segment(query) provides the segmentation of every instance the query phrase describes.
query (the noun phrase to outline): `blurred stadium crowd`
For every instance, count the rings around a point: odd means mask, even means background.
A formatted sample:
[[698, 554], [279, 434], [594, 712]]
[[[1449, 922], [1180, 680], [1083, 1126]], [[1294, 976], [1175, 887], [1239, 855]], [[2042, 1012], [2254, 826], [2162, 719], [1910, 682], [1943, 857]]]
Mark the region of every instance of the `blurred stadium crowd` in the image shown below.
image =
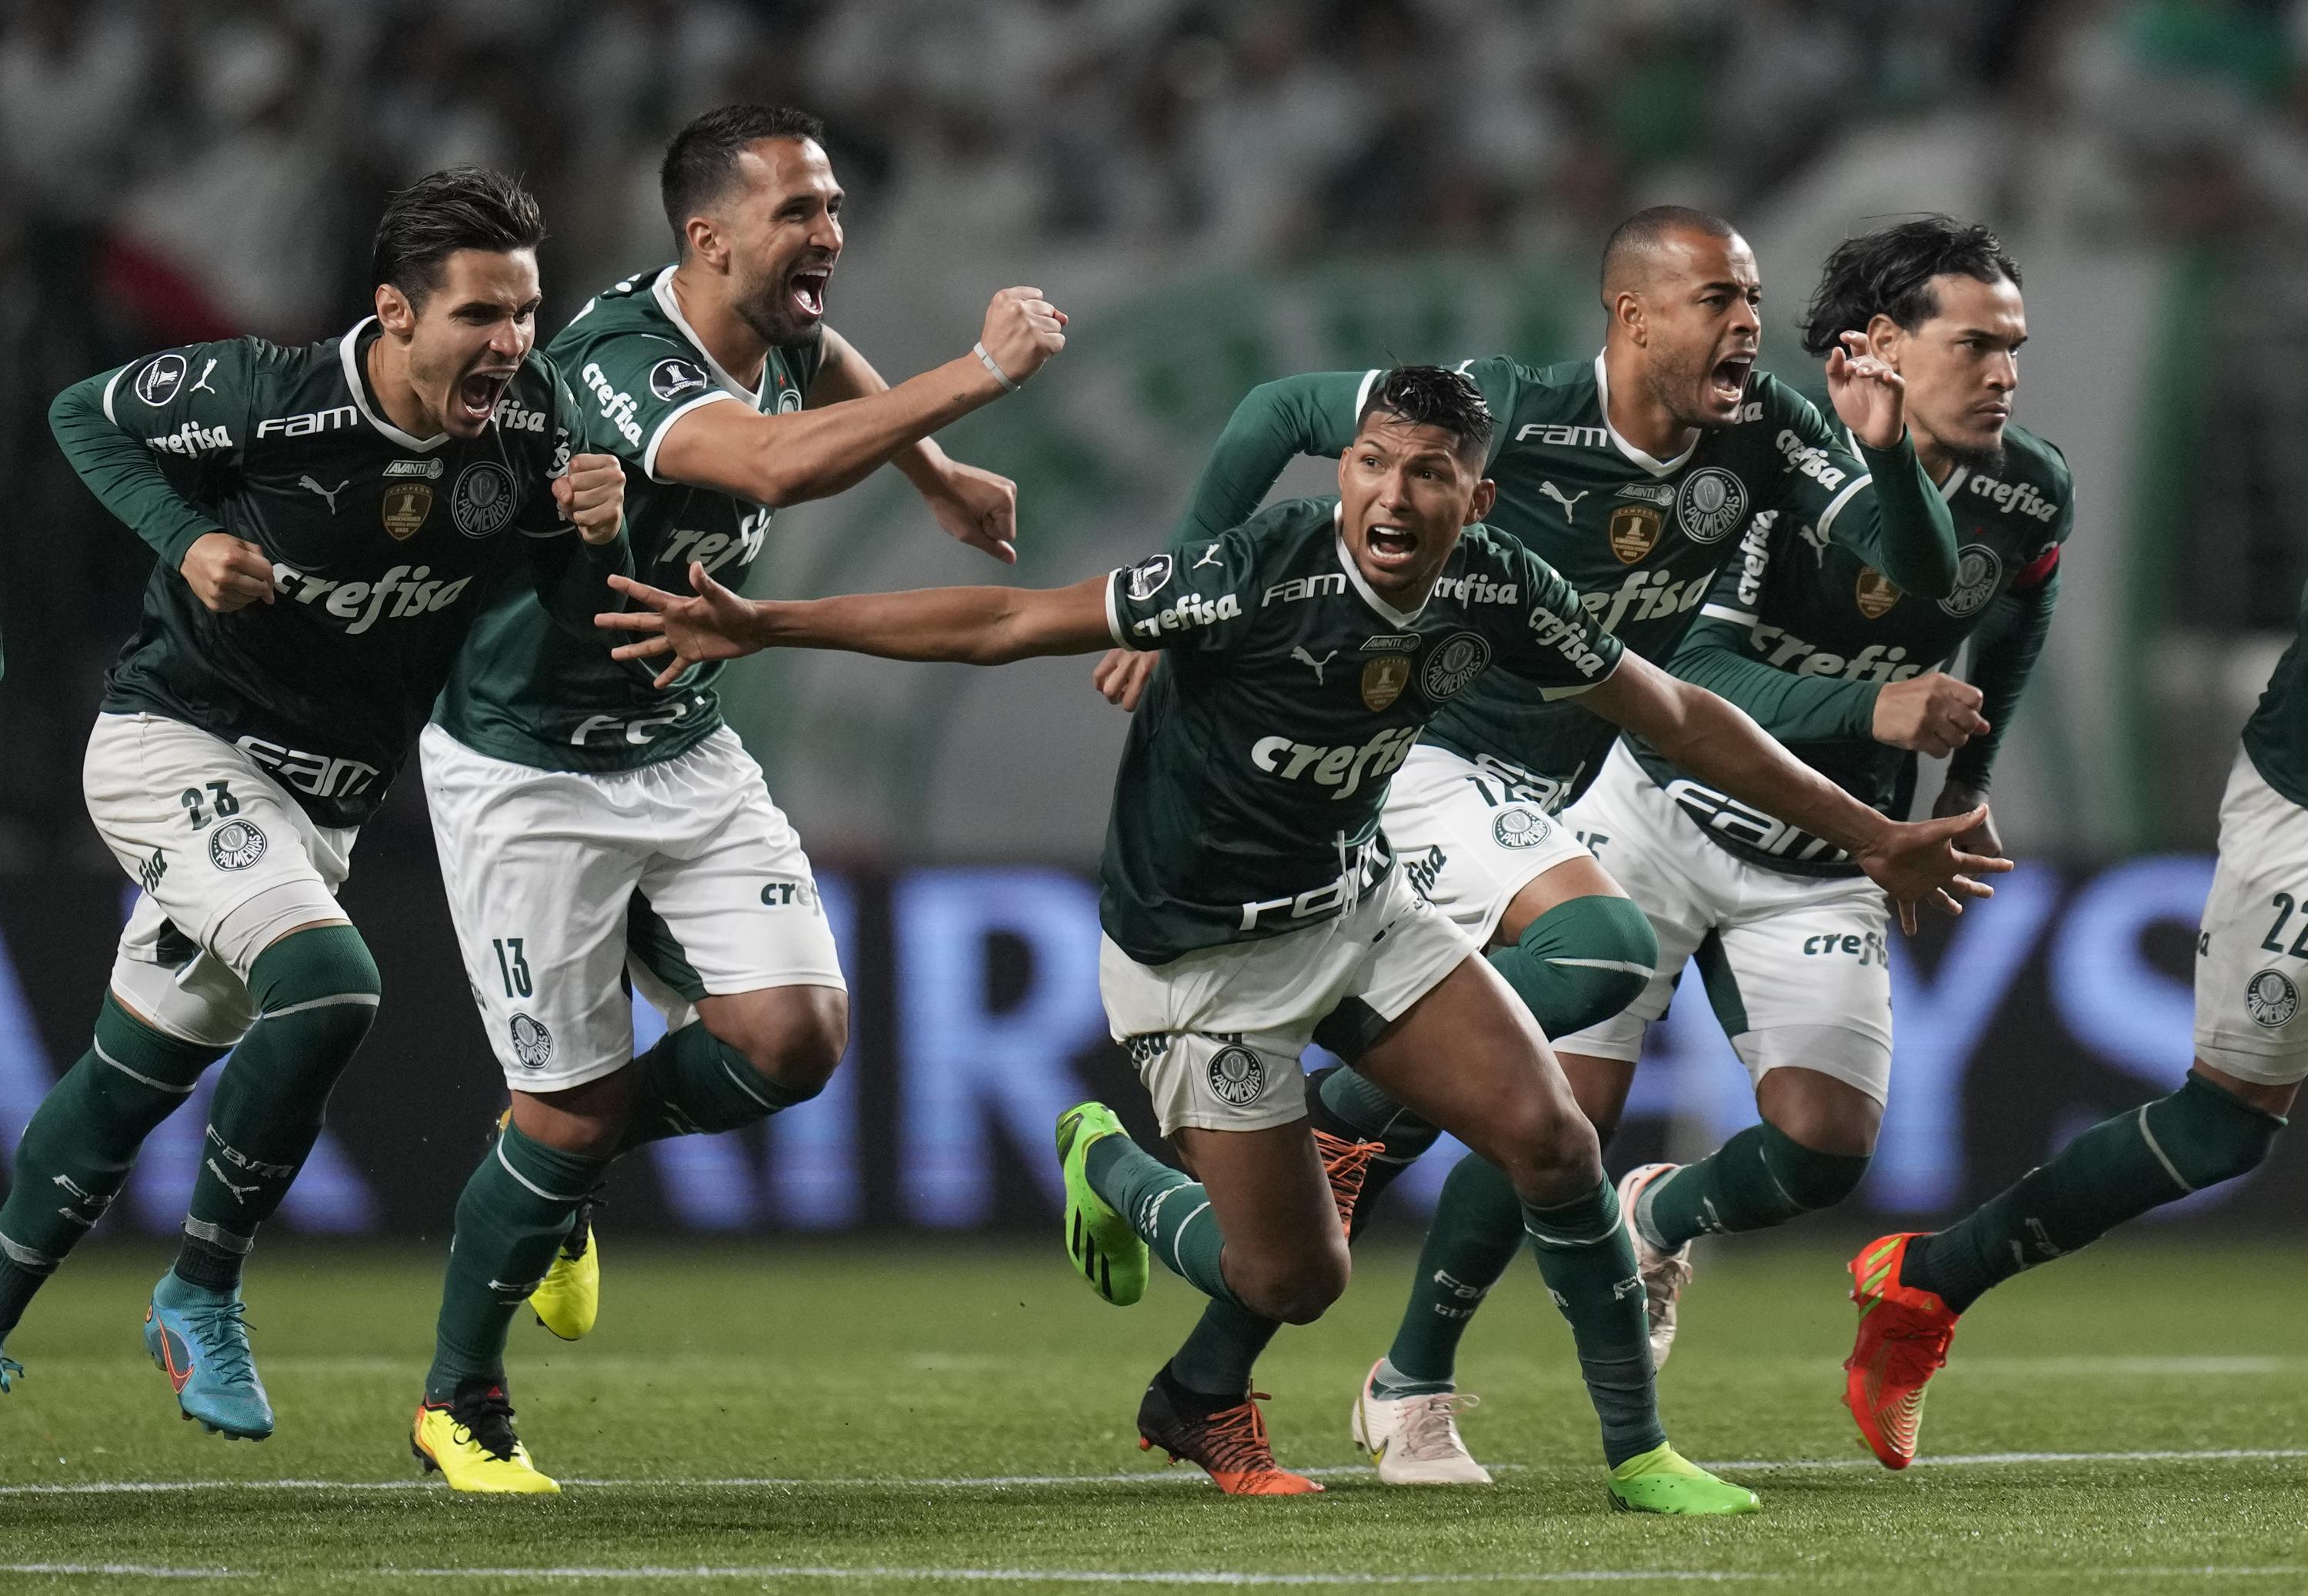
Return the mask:
[[332, 332], [367, 302], [367, 236], [383, 192], [429, 168], [471, 160], [525, 173], [551, 219], [548, 319], [556, 324], [588, 287], [668, 253], [654, 171], [666, 136], [700, 108], [731, 99], [794, 101], [824, 116], [855, 219], [911, 259], [1103, 252], [1148, 276], [1213, 261], [1287, 262], [1343, 252], [1585, 253], [1631, 207], [1667, 198], [1747, 218], [1851, 141], [1892, 125], [1992, 157], [1989, 219], [2008, 230], [2157, 243], [2194, 270], [2202, 309], [2183, 365], [2201, 427], [2186, 481], [2175, 616], [2210, 626], [2288, 627], [2308, 507], [2308, 0], [22, 0], [0, 4], [0, 471], [16, 547], [1, 606], [10, 656], [0, 694], [0, 871], [84, 845], [76, 777], [99, 665], [116, 646], [148, 558], [73, 484], [47, 436], [46, 403], [65, 384], [146, 348], [245, 330], [295, 340]]

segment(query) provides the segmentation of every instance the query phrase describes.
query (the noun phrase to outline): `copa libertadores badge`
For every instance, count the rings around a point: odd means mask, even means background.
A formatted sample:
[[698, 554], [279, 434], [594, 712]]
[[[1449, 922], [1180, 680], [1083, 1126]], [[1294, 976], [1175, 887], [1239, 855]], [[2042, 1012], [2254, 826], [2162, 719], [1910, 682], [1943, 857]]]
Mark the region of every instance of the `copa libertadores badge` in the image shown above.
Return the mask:
[[1126, 592], [1132, 602], [1144, 602], [1165, 587], [1173, 574], [1174, 563], [1169, 554], [1157, 554], [1130, 568], [1126, 579]]
[[511, 518], [516, 506], [513, 477], [508, 470], [494, 462], [481, 461], [468, 465], [458, 476], [452, 493], [452, 519], [461, 533], [470, 538], [487, 537], [501, 530]]
[[2299, 1008], [2299, 997], [2295, 984], [2278, 970], [2268, 969], [2255, 974], [2246, 987], [2245, 1004], [2249, 1017], [2256, 1025], [2271, 1029], [2279, 1028], [2293, 1019]]
[[1232, 1106], [1244, 1106], [1260, 1099], [1267, 1086], [1264, 1062], [1256, 1052], [1239, 1045], [1229, 1045], [1218, 1050], [1208, 1064], [1208, 1080], [1214, 1095]]
[[263, 856], [267, 847], [267, 839], [260, 828], [245, 820], [233, 819], [222, 823], [210, 836], [209, 851], [212, 864], [221, 871], [239, 871], [251, 867]]
[[524, 1014], [515, 1014], [511, 1021], [510, 1033], [516, 1060], [525, 1068], [540, 1071], [549, 1062], [553, 1052], [553, 1039], [548, 1027]]

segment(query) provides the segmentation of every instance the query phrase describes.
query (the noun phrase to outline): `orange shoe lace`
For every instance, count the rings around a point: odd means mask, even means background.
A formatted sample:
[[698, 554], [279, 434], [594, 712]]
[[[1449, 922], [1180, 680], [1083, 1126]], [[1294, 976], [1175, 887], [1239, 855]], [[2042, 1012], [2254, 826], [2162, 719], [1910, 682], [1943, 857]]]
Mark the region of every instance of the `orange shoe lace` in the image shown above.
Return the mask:
[[1316, 1128], [1313, 1135], [1343, 1231], [1351, 1238], [1352, 1222], [1371, 1160], [1385, 1150], [1382, 1141], [1352, 1141]]

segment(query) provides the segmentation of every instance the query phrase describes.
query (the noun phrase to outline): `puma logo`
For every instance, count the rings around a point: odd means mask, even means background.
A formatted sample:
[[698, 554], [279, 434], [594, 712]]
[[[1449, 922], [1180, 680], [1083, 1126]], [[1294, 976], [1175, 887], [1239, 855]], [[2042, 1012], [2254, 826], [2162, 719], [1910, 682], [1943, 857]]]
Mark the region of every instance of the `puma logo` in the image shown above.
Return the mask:
[[241, 1185], [232, 1182], [211, 1156], [204, 1161], [206, 1168], [228, 1187], [237, 1203], [245, 1203], [246, 1194], [257, 1191], [260, 1188], [261, 1182], [253, 1182], [246, 1185]]
[[207, 360], [198, 379], [187, 392], [210, 391], [213, 396], [217, 390], [208, 385], [208, 379], [219, 364], [216, 358], [211, 357]]
[[1209, 546], [1192, 569], [1199, 570], [1205, 566], [1220, 563], [1219, 557], [1219, 545], [1214, 543]]
[[1586, 490], [1567, 498], [1551, 480], [1543, 480], [1540, 485], [1540, 491], [1543, 495], [1555, 501], [1563, 510], [1567, 525], [1572, 521], [1573, 508], [1578, 501], [1589, 495], [1591, 490]]
[[1330, 651], [1320, 660], [1315, 659], [1305, 647], [1295, 647], [1292, 652], [1292, 658], [1311, 667], [1314, 672], [1318, 687], [1324, 685], [1324, 669], [1336, 654], [1336, 649]]
[[332, 517], [336, 511], [336, 498], [349, 484], [349, 479], [340, 482], [335, 489], [325, 488], [312, 476], [306, 475], [300, 477], [298, 485], [306, 488], [328, 501]]

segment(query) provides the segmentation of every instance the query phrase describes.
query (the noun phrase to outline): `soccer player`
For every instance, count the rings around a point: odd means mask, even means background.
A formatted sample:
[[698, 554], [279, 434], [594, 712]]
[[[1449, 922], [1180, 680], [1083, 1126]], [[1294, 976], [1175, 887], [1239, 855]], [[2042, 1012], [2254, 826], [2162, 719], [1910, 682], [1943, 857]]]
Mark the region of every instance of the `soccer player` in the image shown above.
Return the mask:
[[[2064, 457], [2054, 447], [2007, 423], [2026, 337], [2019, 268], [1991, 232], [1941, 216], [1899, 223], [1839, 245], [1828, 260], [1808, 314], [1804, 344], [1815, 354], [1841, 348], [1856, 332], [1899, 378], [1922, 466], [1958, 516], [1959, 583], [1937, 603], [1902, 591], [1872, 562], [1794, 526], [1751, 527], [1670, 668], [1744, 708], [1807, 764], [1873, 809], [1903, 816], [1915, 791], [1917, 751], [1955, 756], [1934, 810], [1941, 816], [1976, 810], [1985, 800], [1997, 746], [2045, 636], [2057, 589], [2060, 549], [2072, 522], [2072, 492]], [[1753, 1079], [1761, 1122], [1690, 1166], [1641, 1165], [1618, 1183], [1644, 1277], [1655, 1367], [1670, 1351], [1694, 1235], [1759, 1231], [1840, 1202], [1864, 1177], [1889, 1085], [1891, 1026], [1887, 913], [1882, 893], [1833, 845], [1729, 798], [1636, 737], [1624, 738], [1562, 823], [1582, 837], [1647, 915], [1661, 957], [1649, 982], [1622, 1015], [1554, 1040], [1573, 1093], [1606, 1146], [1618, 1125], [1649, 1023], [1659, 1017], [1694, 956], [1709, 997]], [[1453, 1391], [1455, 1350], [1484, 1294], [1505, 1269], [1500, 1238], [1436, 1227], [1423, 1257], [1401, 1330], [1366, 1386], [1363, 1426], [1373, 1428], [1379, 1404], [1368, 1383], [1415, 1383], [1414, 1390]], [[1969, 683], [1942, 668], [1973, 641]], [[2002, 855], [1991, 828], [1965, 838], [1974, 851]], [[1412, 1454], [1429, 1437], [1414, 1427], [1398, 1435]]]
[[[650, 669], [614, 662], [601, 640], [564, 636], [533, 596], [514, 589], [486, 613], [422, 738], [422, 767], [443, 874], [465, 964], [513, 1107], [459, 1198], [432, 1368], [413, 1424], [417, 1455], [458, 1489], [547, 1493], [557, 1489], [515, 1441], [503, 1360], [510, 1319], [525, 1298], [556, 1334], [581, 1336], [595, 1319], [599, 1263], [587, 1202], [618, 1154], [657, 1137], [743, 1128], [819, 1093], [846, 1048], [846, 987], [807, 856], [718, 705], [714, 665], [659, 687]], [[662, 165], [661, 193], [678, 260], [617, 284], [587, 304], [548, 348], [579, 389], [587, 443], [623, 460], [629, 476], [628, 528], [639, 569], [677, 590], [693, 567], [742, 586], [779, 506], [836, 493], [887, 462], [904, 471], [945, 531], [1003, 560], [1013, 560], [1015, 486], [1006, 479], [949, 459], [926, 435], [1021, 383], [1063, 345], [1063, 317], [1031, 287], [995, 295], [976, 348], [892, 390], [822, 317], [842, 244], [841, 198], [815, 119], [788, 109], [740, 104], [703, 114], [675, 136]], [[662, 1041], [635, 1059], [626, 972], [669, 1026]]]
[[46, 1096], [22, 1137], [0, 1222], [0, 1336], [118, 1192], [143, 1140], [225, 1051], [177, 1260], [151, 1292], [144, 1339], [186, 1416], [231, 1437], [264, 1438], [275, 1423], [242, 1323], [241, 1274], [259, 1227], [281, 1202], [318, 1134], [330, 1092], [370, 1025], [381, 991], [371, 953], [335, 902], [359, 827], [383, 800], [494, 581], [525, 574], [560, 624], [587, 637], [609, 572], [631, 570], [620, 525], [624, 473], [614, 458], [577, 452], [577, 406], [552, 362], [533, 351], [542, 220], [534, 199], [507, 177], [467, 167], [435, 174], [391, 198], [374, 241], [375, 314], [338, 339], [292, 350], [245, 338], [163, 351], [67, 389], [50, 410], [58, 442], [91, 492], [158, 553], [139, 630], [112, 667], [84, 768], [85, 795], [99, 834], [141, 889], [124, 932], [90, 1048]]
[[[1753, 1511], [1753, 1494], [1700, 1472], [1673, 1453], [1658, 1423], [1633, 1256], [1590, 1128], [1577, 1114], [1544, 1039], [1461, 931], [1417, 893], [1379, 829], [1387, 785], [1427, 722], [1494, 669], [1647, 734], [1759, 804], [1847, 841], [1899, 898], [1985, 892], [1946, 840], [1978, 816], [1898, 827], [1804, 769], [1719, 698], [1667, 678], [1583, 615], [1570, 585], [1518, 543], [1477, 526], [1496, 491], [1482, 474], [1493, 422], [1471, 381], [1438, 368], [1412, 366], [1375, 377], [1338, 468], [1339, 498], [1284, 502], [1187, 554], [1160, 553], [1103, 578], [1046, 592], [973, 588], [750, 606], [693, 571], [700, 597], [683, 598], [623, 583], [646, 607], [603, 623], [659, 635], [616, 652], [684, 664], [777, 644], [982, 663], [1123, 646], [1173, 654], [1132, 725], [1117, 781], [1103, 866], [1101, 986], [1113, 1034], [1129, 1046], [1159, 1116], [1199, 1182], [1138, 1150], [1103, 1105], [1081, 1104], [1059, 1121], [1070, 1256], [1104, 1298], [1125, 1305], [1143, 1292], [1150, 1251], [1210, 1296], [1273, 1321], [1316, 1318], [1347, 1283], [1346, 1238], [1307, 1122], [1299, 1055], [1323, 1017], [1347, 1005], [1374, 1034], [1361, 1067], [1398, 1102], [1460, 1135], [1507, 1173], [1549, 1288], [1570, 1321], [1602, 1428], [1612, 1499], [1636, 1510], [1707, 1514]], [[1237, 1397], [1223, 1426], [1187, 1412], [1141, 1418], [1145, 1444], [1196, 1457], [1231, 1491], [1295, 1495], [1313, 1482], [1275, 1468], [1254, 1408]]]
[[[1490, 519], [1567, 576], [1596, 624], [1647, 660], [1666, 660], [1689, 627], [1717, 575], [1755, 528], [1801, 527], [1933, 597], [1954, 586], [1954, 530], [1907, 436], [1899, 376], [1868, 356], [1830, 356], [1833, 403], [1857, 436], [1838, 433], [1799, 394], [1754, 369], [1761, 286], [1753, 254], [1727, 222], [1699, 211], [1664, 206], [1630, 217], [1606, 245], [1600, 278], [1608, 330], [1597, 358], [1534, 370], [1503, 356], [1465, 365], [1499, 418], [1489, 469], [1500, 485]], [[1391, 843], [1427, 896], [1472, 936], [1550, 1037], [1606, 1019], [1641, 992], [1658, 957], [1647, 919], [1554, 811], [1593, 777], [1615, 728], [1540, 695], [1502, 668], [1442, 708], [1392, 785], [1385, 823]], [[1253, 390], [1219, 439], [1177, 537], [1187, 549], [1249, 513], [1294, 453], [1332, 453], [1345, 443], [1370, 374], [1338, 373], [1289, 378]], [[1363, 1039], [1336, 1023], [1320, 1038], [1350, 1067], [1317, 1072], [1310, 1113], [1342, 1208], [1363, 1214], [1385, 1184], [1434, 1142], [1435, 1128], [1403, 1112], [1351, 1065]], [[1449, 1388], [1381, 1366], [1357, 1407], [1355, 1426], [1391, 1483], [1484, 1478], [1458, 1437]], [[1148, 1406], [1240, 1406], [1253, 1364], [1278, 1328], [1217, 1301], [1150, 1388]], [[1470, 1160], [1448, 1183], [1429, 1232], [1436, 1248], [1511, 1259], [1521, 1229], [1512, 1186]], [[1147, 668], [1123, 656], [1101, 668], [1110, 692], [1124, 698]], [[1895, 692], [1892, 716], [1930, 714], [1927, 686]], [[1425, 1270], [1420, 1292], [1458, 1289]]]

